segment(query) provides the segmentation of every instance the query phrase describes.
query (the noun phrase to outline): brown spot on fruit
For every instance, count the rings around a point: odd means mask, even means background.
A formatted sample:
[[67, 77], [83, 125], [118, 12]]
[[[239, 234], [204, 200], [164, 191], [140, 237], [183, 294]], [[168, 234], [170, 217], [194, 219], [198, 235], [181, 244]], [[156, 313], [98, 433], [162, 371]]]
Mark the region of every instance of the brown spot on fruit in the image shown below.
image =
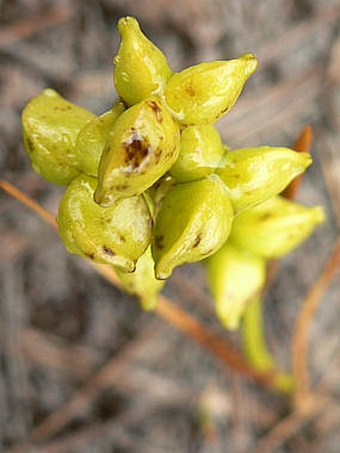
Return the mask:
[[200, 244], [202, 237], [201, 233], [198, 233], [195, 239], [193, 244], [193, 248], [195, 248]]
[[162, 112], [160, 108], [155, 101], [148, 101], [147, 103], [148, 105], [155, 113], [157, 121], [160, 123], [163, 121], [163, 117]]
[[260, 217], [259, 215], [259, 221], [263, 221], [264, 222], [268, 220], [272, 217], [272, 214], [268, 212], [263, 213]]
[[103, 246], [102, 249], [105, 254], [111, 256], [115, 256], [115, 253], [109, 248], [107, 246]]
[[72, 109], [72, 106], [67, 105], [65, 106], [56, 106], [53, 108], [57, 111], [67, 111]]
[[162, 235], [156, 235], [154, 239], [154, 243], [156, 247], [156, 248], [161, 249], [165, 248], [164, 247], [163, 240], [164, 240], [164, 236]]
[[34, 145], [32, 141], [28, 136], [26, 139], [26, 144], [29, 152], [32, 153], [33, 153], [34, 149]]
[[124, 184], [117, 184], [115, 187], [116, 190], [119, 191], [123, 191], [127, 189], [128, 187], [128, 185]]
[[145, 137], [139, 136], [135, 130], [132, 130], [132, 133], [130, 137], [124, 144], [125, 149], [126, 153], [125, 158], [125, 162], [127, 165], [131, 165], [133, 169], [139, 168], [146, 157], [147, 157], [151, 150], [150, 144], [148, 142]]
[[154, 160], [155, 164], [158, 164], [160, 160], [162, 154], [162, 150], [158, 148], [158, 149], [155, 150], [154, 155]]
[[190, 97], [195, 97], [196, 93], [194, 88], [191, 84], [187, 84], [189, 85], [186, 85], [185, 89], [187, 93]]
[[93, 260], [94, 258], [94, 253], [90, 252], [85, 252], [85, 256], [90, 259]]
[[216, 118], [217, 119], [218, 119], [229, 110], [230, 106], [228, 103], [227, 105], [220, 113]]

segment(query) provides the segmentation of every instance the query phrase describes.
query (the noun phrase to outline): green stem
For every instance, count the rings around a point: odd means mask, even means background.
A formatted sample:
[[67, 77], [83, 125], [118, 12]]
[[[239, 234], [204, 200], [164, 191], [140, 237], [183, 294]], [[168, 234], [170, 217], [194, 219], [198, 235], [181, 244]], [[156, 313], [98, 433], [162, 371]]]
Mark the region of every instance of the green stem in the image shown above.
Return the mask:
[[295, 384], [291, 375], [277, 370], [274, 360], [267, 346], [264, 334], [264, 325], [262, 309], [262, 300], [259, 295], [249, 302], [244, 313], [243, 320], [241, 327], [241, 332], [243, 343], [244, 353], [249, 363], [256, 369], [261, 372], [274, 372], [277, 376], [274, 385], [275, 388], [284, 393], [291, 393]]

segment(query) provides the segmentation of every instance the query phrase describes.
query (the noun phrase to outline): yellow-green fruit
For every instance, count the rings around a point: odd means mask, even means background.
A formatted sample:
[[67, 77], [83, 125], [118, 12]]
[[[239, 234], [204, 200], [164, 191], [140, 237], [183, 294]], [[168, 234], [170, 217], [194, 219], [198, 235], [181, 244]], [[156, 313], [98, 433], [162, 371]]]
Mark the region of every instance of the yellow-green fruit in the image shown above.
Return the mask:
[[170, 173], [178, 182], [184, 182], [199, 179], [213, 173], [223, 157], [224, 151], [218, 131], [213, 125], [197, 125], [191, 126], [184, 129], [181, 135], [181, 145], [178, 159], [170, 169]]
[[109, 134], [118, 117], [122, 114], [125, 109], [123, 101], [117, 100], [112, 109], [95, 118], [84, 126], [79, 133], [76, 142], [75, 151], [78, 155], [79, 167], [81, 171], [89, 175], [97, 177], [98, 171], [98, 165]]
[[144, 310], [152, 310], [156, 307], [158, 296], [165, 283], [164, 281], [158, 280], [155, 278], [154, 269], [154, 262], [151, 253], [151, 248], [149, 247], [143, 255], [138, 259], [134, 273], [126, 273], [116, 269], [117, 274], [125, 290], [129, 293], [138, 297], [140, 301], [141, 305]]
[[233, 215], [232, 207], [223, 185], [217, 176], [213, 175], [207, 178], [192, 182], [179, 184], [168, 191], [164, 198], [155, 223], [152, 251], [156, 265], [155, 270], [156, 278], [165, 279], [169, 277], [175, 267], [185, 263], [195, 262], [204, 259], [218, 250], [227, 239], [230, 231]]
[[110, 206], [117, 200], [124, 197], [134, 196], [143, 192], [154, 184], [161, 176], [167, 172], [177, 158], [179, 152], [180, 136], [179, 127], [164, 107], [160, 99], [153, 97], [128, 109], [119, 117], [115, 123], [100, 161], [98, 173], [99, 182], [95, 195], [95, 201], [103, 206]]
[[27, 103], [22, 114], [22, 120], [24, 144], [30, 158], [33, 170], [50, 182], [63, 185], [69, 184], [80, 172], [78, 158], [75, 148], [75, 144], [78, 133], [86, 124], [95, 117], [92, 113], [67, 101], [52, 89], [47, 89]]
[[175, 186], [176, 182], [174, 178], [173, 178], [167, 173], [145, 192], [144, 191], [144, 196], [149, 197], [151, 204], [152, 202], [152, 207], [150, 211], [153, 215], [154, 220], [158, 213], [161, 206], [162, 201], [167, 193], [171, 188]]
[[247, 304], [261, 289], [265, 281], [265, 263], [263, 259], [252, 254], [241, 250], [235, 247], [228, 242], [207, 260], [207, 273], [209, 286], [214, 298], [216, 311], [218, 317], [225, 328], [234, 330], [238, 328], [241, 319]]
[[227, 61], [222, 61], [206, 62], [193, 66], [173, 75], [168, 82], [164, 91], [166, 104], [178, 121], [185, 125], [198, 124], [209, 124], [213, 123], [229, 111], [236, 101], [240, 94], [247, 79], [257, 68], [257, 60], [252, 54], [245, 54], [239, 58]]
[[243, 212], [235, 217], [230, 240], [239, 246], [254, 253], [267, 258], [275, 258], [287, 254], [307, 238], [313, 231], [317, 225], [324, 221], [325, 217], [322, 207], [305, 207], [287, 200], [281, 197], [277, 196], [256, 207]]
[[115, 65], [114, 78], [115, 87], [122, 99], [130, 106], [134, 105], [155, 94], [161, 94], [167, 81], [172, 73], [169, 67], [166, 59], [162, 52], [143, 34], [136, 19], [129, 17], [119, 19], [118, 28], [121, 38], [121, 43], [117, 55], [114, 60]]
[[258, 148], [247, 148], [231, 151], [226, 153], [220, 168], [216, 172], [221, 178], [226, 186], [231, 200], [236, 211], [242, 211], [262, 202], [278, 194], [299, 174], [303, 172], [312, 162], [310, 155], [306, 153], [299, 153], [287, 148], [263, 146]]
[[137, 196], [122, 200], [110, 208], [102, 208], [93, 201], [93, 194], [97, 183], [95, 178], [82, 174], [72, 181], [62, 199], [60, 205], [57, 219], [59, 226], [59, 233], [68, 251], [97, 262], [118, 266], [128, 272], [132, 272], [135, 268], [136, 261], [145, 251], [150, 243], [152, 223], [149, 211], [143, 196]]

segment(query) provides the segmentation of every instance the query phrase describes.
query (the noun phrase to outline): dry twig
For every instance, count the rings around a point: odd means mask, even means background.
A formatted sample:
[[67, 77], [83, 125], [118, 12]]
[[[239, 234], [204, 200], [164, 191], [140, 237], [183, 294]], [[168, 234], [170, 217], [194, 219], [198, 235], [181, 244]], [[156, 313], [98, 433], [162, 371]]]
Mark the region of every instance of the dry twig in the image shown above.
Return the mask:
[[135, 340], [103, 366], [80, 390], [75, 393], [69, 402], [59, 408], [37, 427], [33, 431], [25, 443], [16, 446], [11, 449], [11, 453], [18, 452], [25, 452], [30, 443], [38, 443], [56, 434], [68, 425], [72, 420], [86, 411], [100, 392], [112, 385], [119, 378], [129, 365], [131, 361], [148, 341], [156, 334], [157, 330], [154, 325], [150, 327], [140, 333]]
[[323, 295], [331, 281], [334, 277], [340, 265], [340, 238], [339, 238], [332, 251], [329, 259], [323, 271], [318, 279], [309, 292], [300, 311], [294, 330], [292, 342], [292, 360], [293, 372], [296, 382], [296, 407], [303, 406], [306, 399], [312, 392], [308, 367], [308, 340], [310, 328], [315, 314]]
[[[301, 131], [299, 135], [292, 148], [293, 149], [298, 152], [310, 153], [312, 145], [313, 139], [313, 131], [311, 126], [307, 124]], [[298, 189], [302, 181], [304, 175], [302, 173], [292, 181], [287, 188], [283, 191], [282, 195], [288, 199], [294, 199], [296, 195]]]
[[273, 453], [281, 445], [305, 426], [312, 422], [316, 418], [322, 414], [326, 407], [328, 402], [327, 400], [318, 398], [308, 399], [308, 409], [305, 405], [305, 409], [303, 412], [295, 411], [276, 425], [274, 427], [256, 446], [252, 453]]

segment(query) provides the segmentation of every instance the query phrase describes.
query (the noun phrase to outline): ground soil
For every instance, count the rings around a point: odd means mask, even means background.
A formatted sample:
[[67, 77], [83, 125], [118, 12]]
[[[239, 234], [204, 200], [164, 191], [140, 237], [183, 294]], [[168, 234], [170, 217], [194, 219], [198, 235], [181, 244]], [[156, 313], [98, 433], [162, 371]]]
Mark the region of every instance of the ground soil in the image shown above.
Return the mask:
[[[115, 288], [94, 272], [86, 262], [67, 254], [55, 232], [32, 212], [5, 194], [0, 193], [0, 451], [65, 452], [117, 452], [161, 453], [165, 452], [236, 453], [251, 452], [291, 411], [290, 400], [266, 390], [224, 367], [207, 351], [151, 313], [143, 313], [134, 299]], [[304, 125], [311, 123], [315, 137], [312, 153], [315, 165], [307, 172], [298, 194], [299, 201], [308, 205], [323, 205], [328, 219], [301, 248], [283, 260], [266, 299], [265, 312], [268, 341], [280, 366], [290, 368], [291, 337], [295, 319], [304, 298], [322, 271], [337, 237], [337, 223], [340, 219], [340, 47], [339, 28], [340, 6], [338, 0], [139, 0], [76, 0], [0, 0], [0, 175], [41, 203], [50, 212], [55, 213], [64, 188], [51, 185], [32, 172], [21, 138], [20, 114], [26, 102], [46, 87], [52, 87], [70, 100], [99, 114], [111, 106], [115, 96], [112, 80], [112, 58], [118, 47], [117, 20], [124, 15], [134, 15], [139, 19], [145, 33], [165, 52], [173, 69], [178, 70], [204, 60], [232, 58], [246, 52], [253, 52], [259, 58], [260, 66], [231, 112], [217, 124], [225, 142], [233, 148], [266, 144], [291, 146]], [[303, 424], [296, 423], [289, 435], [278, 434], [276, 445], [260, 451], [338, 453], [340, 442], [339, 383], [340, 363], [339, 358], [340, 286], [335, 279], [323, 298], [312, 327], [310, 342], [310, 366], [314, 386], [322, 379], [325, 391], [332, 402], [320, 416]], [[240, 347], [238, 335], [225, 333], [215, 318], [212, 301], [207, 291], [203, 266], [191, 265], [177, 270], [165, 289], [165, 293], [202, 322]], [[98, 377], [98, 370], [106, 366], [107, 373]]]

